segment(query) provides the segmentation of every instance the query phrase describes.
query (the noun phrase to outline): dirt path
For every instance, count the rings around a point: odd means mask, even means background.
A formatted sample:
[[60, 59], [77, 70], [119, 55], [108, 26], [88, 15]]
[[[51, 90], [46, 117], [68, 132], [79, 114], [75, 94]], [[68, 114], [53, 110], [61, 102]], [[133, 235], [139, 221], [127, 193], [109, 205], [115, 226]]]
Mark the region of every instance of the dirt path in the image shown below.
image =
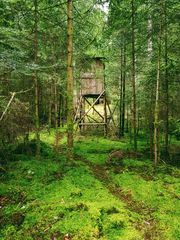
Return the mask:
[[157, 225], [152, 215], [152, 213], [156, 210], [146, 205], [142, 202], [136, 201], [132, 198], [131, 192], [126, 193], [122, 191], [120, 187], [113, 183], [113, 180], [109, 175], [105, 166], [98, 165], [90, 162], [86, 160], [81, 157], [81, 161], [82, 161], [87, 165], [88, 165], [91, 170], [97, 179], [100, 180], [110, 193], [120, 200], [125, 203], [127, 209], [131, 211], [135, 212], [141, 215], [142, 220], [136, 223], [135, 224], [136, 229], [137, 229], [142, 232], [143, 232], [144, 240], [163, 239], [161, 235], [160, 230], [157, 229]]

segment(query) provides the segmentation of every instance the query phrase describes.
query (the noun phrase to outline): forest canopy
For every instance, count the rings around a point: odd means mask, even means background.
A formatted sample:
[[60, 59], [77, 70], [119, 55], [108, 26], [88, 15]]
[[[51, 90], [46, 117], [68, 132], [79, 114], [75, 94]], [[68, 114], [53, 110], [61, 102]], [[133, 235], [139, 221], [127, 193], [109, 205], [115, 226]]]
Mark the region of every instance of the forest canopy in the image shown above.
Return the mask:
[[[179, 17], [180, 6], [178, 0], [21, 0], [0, 0], [0, 165], [3, 181], [0, 201], [3, 211], [3, 239], [11, 239], [10, 235], [19, 237], [12, 239], [23, 239], [23, 233], [29, 239], [71, 239], [71, 235], [65, 235], [66, 231], [71, 233], [72, 219], [68, 220], [71, 213], [78, 223], [73, 229], [72, 239], [134, 239], [173, 239], [179, 239], [177, 228], [172, 224], [166, 232], [167, 218], [177, 226], [177, 198], [179, 201], [177, 176], [180, 156], [180, 70], [179, 54], [180, 50], [179, 34], [180, 36]], [[32, 220], [30, 210], [36, 198], [41, 202], [45, 212], [45, 200], [40, 197], [43, 193], [37, 183], [42, 180], [43, 191], [48, 193], [48, 207], [52, 202], [53, 188], [58, 189], [58, 180], [66, 192], [60, 192], [62, 207], [55, 204], [60, 213], [54, 221], [46, 222], [34, 209]], [[102, 201], [97, 197], [90, 205], [93, 187], [82, 180], [80, 176], [92, 183], [96, 193], [100, 191], [105, 200], [101, 207], [97, 206], [97, 202]], [[74, 213], [78, 214], [83, 211], [88, 223], [83, 233], [78, 218]], [[40, 238], [37, 234], [38, 230], [34, 228], [34, 233], [29, 237], [29, 233], [36, 222], [40, 229]], [[52, 230], [56, 222], [63, 229], [61, 233]], [[139, 186], [153, 196], [151, 200], [142, 193]], [[8, 186], [15, 187], [15, 192], [11, 192]], [[67, 199], [77, 199], [73, 201], [73, 207]], [[169, 200], [172, 209], [165, 205]], [[112, 204], [108, 205], [108, 198], [112, 199]], [[127, 204], [124, 208], [119, 200]], [[63, 222], [67, 214], [67, 225]], [[159, 196], [163, 199], [158, 206]], [[23, 210], [27, 202], [27, 212]], [[80, 238], [80, 230], [85, 237]], [[106, 184], [108, 189], [101, 191]], [[66, 197], [67, 206], [63, 205]], [[48, 215], [54, 214], [49, 209]], [[128, 215], [127, 210], [131, 212], [132, 216]], [[145, 224], [140, 222], [141, 216]], [[172, 190], [169, 185], [172, 180]], [[147, 217], [149, 213], [153, 220]], [[175, 212], [171, 216], [168, 212]], [[43, 224], [50, 226], [44, 228]], [[33, 181], [34, 187], [30, 186]]]

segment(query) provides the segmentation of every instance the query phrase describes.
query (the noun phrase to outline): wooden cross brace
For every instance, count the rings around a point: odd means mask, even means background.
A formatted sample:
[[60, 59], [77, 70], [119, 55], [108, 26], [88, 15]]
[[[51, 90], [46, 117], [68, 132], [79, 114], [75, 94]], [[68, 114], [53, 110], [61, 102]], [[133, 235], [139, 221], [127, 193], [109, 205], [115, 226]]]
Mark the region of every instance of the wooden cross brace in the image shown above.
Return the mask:
[[[95, 105], [98, 101], [103, 95], [105, 93], [105, 89], [104, 91], [102, 91], [100, 95], [98, 97], [93, 103], [92, 106], [89, 102], [90, 106], [90, 107], [87, 112], [84, 113], [82, 117], [81, 115], [81, 117], [78, 121], [78, 124], [87, 116], [91, 109], [96, 109], [94, 107]], [[103, 118], [104, 120], [104, 117]]]

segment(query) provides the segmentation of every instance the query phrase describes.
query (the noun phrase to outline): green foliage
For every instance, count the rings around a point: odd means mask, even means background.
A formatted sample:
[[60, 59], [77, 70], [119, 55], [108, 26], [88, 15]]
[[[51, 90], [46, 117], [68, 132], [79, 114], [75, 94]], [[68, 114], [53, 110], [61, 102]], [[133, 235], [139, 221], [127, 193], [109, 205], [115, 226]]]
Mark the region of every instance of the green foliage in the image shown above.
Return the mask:
[[[140, 239], [138, 232], [131, 226], [129, 217], [122, 203], [116, 200], [99, 181], [94, 178], [89, 170], [78, 161], [79, 167], [67, 170], [63, 166], [59, 169], [60, 163], [47, 159], [42, 162], [39, 168], [39, 161], [35, 159], [30, 159], [26, 161], [18, 161], [8, 165], [9, 178], [8, 182], [4, 181], [1, 185], [2, 190], [1, 195], [6, 197], [9, 201], [3, 208], [3, 215], [4, 219], [2, 233], [6, 240], [11, 236], [17, 239], [40, 237], [47, 239], [55, 232], [59, 231], [62, 233], [70, 232], [74, 239], [97, 239], [100, 233], [99, 219], [101, 219], [102, 230], [101, 231], [102, 236], [108, 236], [112, 239], [116, 239], [116, 236], [122, 236], [125, 240], [128, 233], [129, 239], [134, 239], [133, 235]], [[11, 220], [12, 214], [16, 211], [23, 213], [25, 218], [19, 229], [11, 224]], [[55, 173], [60, 170], [63, 174], [61, 179], [56, 179]], [[116, 212], [111, 211], [116, 205]], [[25, 197], [19, 199], [19, 194]], [[51, 226], [47, 232], [45, 229]], [[4, 220], [9, 218], [9, 222]], [[54, 178], [52, 181], [52, 174]], [[14, 167], [16, 164], [16, 170]]]
[[[135, 68], [137, 96], [138, 124], [138, 151], [142, 157], [123, 155], [123, 165], [118, 157], [112, 160], [115, 164], [106, 165], [110, 153], [115, 150], [126, 152], [132, 149], [131, 142], [127, 137], [118, 141], [94, 137], [85, 137], [77, 136], [74, 146], [75, 158], [73, 167], [66, 166], [65, 128], [52, 129], [58, 119], [58, 126], [66, 126], [67, 95], [66, 90], [66, 54], [67, 31], [66, 1], [37, 1], [37, 29], [35, 27], [35, 13], [34, 2], [30, 0], [23, 1], [17, 0], [1, 0], [0, 5], [0, 33], [0, 116], [5, 110], [12, 92], [31, 89], [25, 93], [17, 94], [0, 125], [0, 159], [2, 163], [0, 167], [1, 179], [0, 187], [1, 225], [1, 235], [3, 240], [40, 239], [63, 239], [64, 234], [68, 232], [72, 235], [73, 240], [80, 239], [110, 239], [139, 240], [144, 238], [151, 239], [163, 239], [172, 240], [180, 238], [179, 227], [179, 170], [167, 164], [158, 166], [157, 175], [153, 175], [151, 162], [148, 158], [149, 150], [149, 138], [152, 134], [154, 121], [153, 117], [155, 98], [154, 94], [157, 66], [158, 41], [160, 29], [160, 25], [162, 21], [162, 42], [160, 98], [160, 106], [158, 126], [162, 144], [164, 145], [165, 124], [167, 119], [166, 108], [169, 107], [169, 133], [170, 137], [169, 146], [170, 162], [178, 166], [180, 129], [179, 118], [179, 64], [178, 60], [179, 44], [178, 11], [179, 1], [150, 1], [140, 0], [134, 1], [135, 7], [135, 51], [132, 52], [131, 19], [131, 2], [126, 0], [97, 1], [93, 0], [73, 1], [74, 7], [74, 56], [73, 61], [75, 85], [79, 86], [82, 72], [88, 68], [90, 64], [86, 57], [105, 56], [105, 66], [106, 90], [110, 97], [111, 107], [116, 107], [114, 117], [116, 123], [120, 120], [121, 78], [124, 73], [125, 80], [125, 121], [127, 136], [131, 136], [132, 102], [132, 54], [135, 54]], [[41, 132], [41, 155], [39, 159], [35, 159], [36, 145], [33, 126], [35, 105], [34, 76], [36, 71], [38, 85], [40, 128], [44, 128]], [[37, 58], [34, 63], [35, 34], [37, 30]], [[101, 6], [105, 3], [109, 3], [109, 12], [104, 12]], [[163, 162], [165, 158], [162, 147], [161, 155]], [[32, 129], [28, 142], [27, 134]], [[55, 151], [57, 137], [59, 145]]]
[[[29, 107], [28, 103], [24, 103], [22, 102], [18, 99], [14, 99], [14, 100], [11, 104], [7, 112], [1, 122], [0, 127], [0, 141], [4, 144], [14, 143], [16, 139], [20, 136], [25, 136], [29, 131], [32, 126], [32, 124], [30, 116]], [[1, 115], [3, 113], [5, 109], [1, 105], [0, 107], [0, 111]], [[6, 101], [5, 100], [6, 105], [4, 106], [6, 106], [8, 102]]]
[[[179, 189], [179, 182], [177, 177], [179, 173], [178, 168], [161, 166], [156, 177], [152, 175], [152, 167], [149, 160], [124, 159], [124, 165], [119, 168], [113, 167], [103, 171], [105, 175], [108, 174], [109, 187], [106, 178], [98, 179], [89, 168], [84, 161], [82, 162], [81, 157], [85, 158], [88, 165], [88, 160], [104, 169], [104, 165], [109, 153], [115, 149], [127, 150], [130, 146], [124, 142], [113, 141], [102, 138], [89, 138], [78, 136], [75, 142], [76, 166], [70, 168], [64, 164], [65, 157], [63, 151], [55, 156], [51, 149], [48, 154], [38, 160], [33, 157], [29, 157], [18, 152], [14, 161], [5, 164], [1, 184], [1, 223], [2, 227], [1, 231], [2, 239], [34, 239], [38, 238], [49, 239], [54, 236], [58, 239], [62, 239], [65, 233], [70, 233], [74, 239], [117, 239], [138, 240], [142, 239], [145, 229], [145, 225], [149, 224], [146, 215], [146, 210], [151, 212], [150, 218], [154, 219], [157, 229], [160, 229], [159, 235], [161, 239], [165, 238], [169, 240], [173, 239], [178, 239], [178, 215], [179, 203], [178, 199]], [[116, 197], [110, 190], [115, 185], [116, 187], [120, 186], [123, 197], [122, 199]], [[50, 135], [44, 132], [44, 140], [46, 138], [46, 142], [52, 138], [53, 130]], [[47, 151], [49, 147], [44, 143], [42, 146], [43, 151]]]
[[[131, 148], [130, 145], [124, 142], [112, 141], [108, 139], [97, 137], [99, 138], [95, 137], [84, 138], [82, 137], [75, 142], [75, 146], [74, 146], [76, 154], [81, 156], [85, 158], [94, 163], [103, 164], [105, 163], [108, 157], [108, 154], [115, 150], [117, 150], [121, 149], [126, 150]], [[83, 140], [86, 139], [85, 141]]]
[[171, 120], [170, 118], [170, 133], [173, 137], [173, 134], [175, 136], [177, 140], [180, 140], [180, 120], [178, 120], [180, 119], [176, 120], [172, 118]]
[[[131, 193], [133, 198], [134, 199], [140, 202], [142, 202], [149, 207], [153, 209], [152, 217], [154, 218], [161, 229], [166, 239], [179, 239], [180, 233], [177, 227], [179, 221], [178, 210], [180, 206], [179, 201], [179, 194], [180, 194], [179, 190], [180, 184], [177, 178], [172, 176], [174, 171], [177, 170], [172, 168], [171, 171], [171, 175], [165, 176], [160, 172], [155, 179], [151, 180], [146, 180], [137, 174], [127, 171], [123, 172], [123, 174], [112, 174], [112, 177], [116, 183], [120, 186], [124, 192]], [[138, 169], [137, 161], [133, 163]], [[162, 167], [161, 171], [164, 169]]]

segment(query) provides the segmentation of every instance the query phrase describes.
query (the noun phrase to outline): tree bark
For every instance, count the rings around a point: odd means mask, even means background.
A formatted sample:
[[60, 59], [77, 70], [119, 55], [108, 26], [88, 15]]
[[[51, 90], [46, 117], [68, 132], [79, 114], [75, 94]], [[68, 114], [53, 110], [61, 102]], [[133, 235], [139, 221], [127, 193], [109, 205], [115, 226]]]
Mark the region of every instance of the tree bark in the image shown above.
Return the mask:
[[58, 99], [57, 84], [57, 80], [55, 76], [54, 81], [54, 111], [55, 111], [54, 115], [54, 119], [56, 131], [57, 131], [58, 125]]
[[119, 100], [120, 98], [119, 105], [119, 138], [121, 138], [122, 134], [122, 105], [123, 99], [122, 99], [123, 83], [123, 56], [122, 47], [121, 49], [120, 64], [121, 64], [120, 67], [121, 67], [120, 71], [119, 86]]
[[[153, 141], [154, 135], [154, 108], [153, 104], [154, 102], [153, 89], [149, 92], [151, 92], [149, 96], [149, 100], [150, 100], [149, 104], [148, 115], [148, 123], [149, 137], [149, 141], [148, 146], [150, 143], [150, 157], [152, 161], [154, 157], [154, 139]], [[151, 14], [149, 14], [148, 19], [147, 26], [149, 27], [147, 28], [148, 34], [147, 50], [148, 56], [148, 62], [151, 63], [153, 59], [152, 60], [153, 52], [153, 47], [152, 34], [153, 30], [152, 23], [152, 18]], [[148, 86], [151, 88], [152, 88], [152, 86]]]
[[68, 161], [73, 159], [73, 2], [72, 0], [68, 0], [67, 3], [67, 157]]
[[52, 85], [50, 81], [49, 86], [49, 96], [48, 111], [48, 125], [49, 131], [50, 131], [52, 124]]
[[122, 132], [122, 136], [124, 136], [125, 122], [125, 99], [126, 93], [125, 95], [126, 80], [126, 48], [124, 44], [124, 48], [123, 61], [123, 77], [122, 81], [123, 79], [122, 86], [122, 97], [123, 101], [122, 102], [122, 128], [121, 126], [122, 130], [121, 130]]
[[61, 125], [63, 127], [64, 127], [66, 116], [66, 109], [65, 111], [66, 105], [66, 101], [65, 96], [62, 96], [62, 100], [61, 105], [62, 109], [62, 113], [61, 118], [62, 116]]
[[165, 34], [165, 57], [164, 55], [165, 61], [165, 150], [166, 158], [168, 161], [169, 157], [169, 89], [168, 72], [168, 51], [167, 47], [168, 41], [167, 24], [167, 9], [166, 2], [165, 0], [164, 6], [165, 24], [165, 30], [164, 28]]
[[127, 114], [126, 119], [127, 117], [126, 122], [126, 131], [128, 134], [129, 128], [129, 109], [127, 104], [126, 108], [127, 110]]
[[60, 92], [59, 98], [58, 111], [58, 127], [62, 126], [61, 125], [62, 111], [62, 96]]
[[[159, 134], [159, 105], [160, 87], [160, 80], [161, 62], [161, 44], [162, 26], [162, 22], [161, 24], [162, 19], [160, 19], [160, 27], [158, 39], [158, 47], [157, 64], [157, 71], [156, 88], [155, 106], [154, 115], [154, 169], [156, 172], [158, 161], [159, 163], [160, 153]], [[162, 17], [161, 15], [160, 17]]]
[[136, 111], [136, 77], [135, 60], [135, 11], [134, 0], [131, 1], [132, 11], [132, 20], [131, 24], [132, 36], [132, 88], [133, 106], [133, 110], [132, 108], [133, 116], [133, 134], [134, 148], [135, 152], [137, 149], [137, 128]]
[[151, 160], [153, 160], [154, 154], [154, 143], [153, 136], [154, 128], [154, 124], [152, 123], [154, 123], [153, 119], [154, 121], [153, 110], [153, 100], [154, 98], [152, 93], [151, 92], [150, 100], [150, 104], [149, 119], [149, 125], [150, 137], [149, 141], [150, 139], [150, 156]]
[[[34, 80], [35, 94], [35, 125], [36, 143], [36, 156], [39, 157], [40, 155], [40, 128], [39, 111], [39, 86], [37, 70], [35, 68], [34, 73], [34, 77], [33, 75]], [[37, 65], [38, 57], [37, 58], [38, 50], [38, 4], [37, 0], [34, 0], [34, 64]]]
[[55, 141], [54, 148], [55, 146], [55, 151], [58, 152], [59, 142], [60, 138], [60, 134], [58, 130], [58, 100], [57, 81], [56, 77], [55, 75], [54, 82], [54, 118], [55, 122], [54, 120], [55, 124]]

